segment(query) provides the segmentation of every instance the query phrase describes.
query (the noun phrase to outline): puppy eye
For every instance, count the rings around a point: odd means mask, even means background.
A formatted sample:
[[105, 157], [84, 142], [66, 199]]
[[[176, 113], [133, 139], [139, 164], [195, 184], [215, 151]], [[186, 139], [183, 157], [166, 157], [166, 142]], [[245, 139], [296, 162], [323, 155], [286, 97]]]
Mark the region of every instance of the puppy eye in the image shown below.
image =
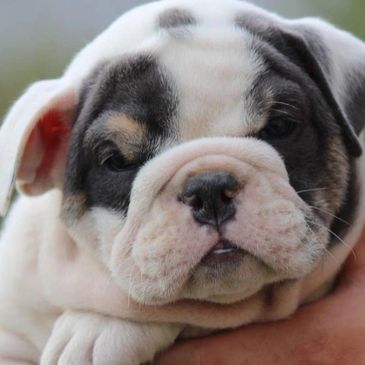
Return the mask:
[[135, 165], [128, 161], [123, 157], [123, 155], [118, 152], [113, 152], [101, 162], [101, 165], [111, 171], [119, 172], [124, 171], [130, 169], [135, 166]]
[[289, 136], [293, 133], [297, 126], [297, 123], [288, 120], [277, 118], [270, 120], [266, 127], [263, 128], [259, 133], [259, 138], [266, 139], [279, 139], [284, 138]]
[[102, 165], [108, 169], [108, 170], [115, 171], [123, 171], [126, 165], [126, 161], [124, 157], [120, 154], [118, 153], [114, 153], [104, 161], [103, 161]]

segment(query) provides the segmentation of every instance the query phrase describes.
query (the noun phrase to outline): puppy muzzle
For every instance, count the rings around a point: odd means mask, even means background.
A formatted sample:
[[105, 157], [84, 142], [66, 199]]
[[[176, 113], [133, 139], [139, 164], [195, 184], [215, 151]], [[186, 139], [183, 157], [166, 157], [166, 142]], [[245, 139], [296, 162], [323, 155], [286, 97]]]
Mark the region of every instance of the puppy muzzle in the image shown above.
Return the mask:
[[231, 301], [249, 296], [268, 284], [286, 278], [298, 277], [309, 271], [318, 252], [315, 234], [307, 228], [306, 217], [309, 213], [306, 205], [289, 185], [287, 172], [282, 160], [275, 150], [265, 143], [251, 138], [206, 138], [182, 144], [165, 152], [148, 162], [140, 171], [135, 180], [131, 195], [131, 201], [125, 225], [114, 241], [111, 257], [111, 267], [115, 280], [135, 299], [144, 303], [161, 304], [184, 298], [203, 299], [221, 302]]

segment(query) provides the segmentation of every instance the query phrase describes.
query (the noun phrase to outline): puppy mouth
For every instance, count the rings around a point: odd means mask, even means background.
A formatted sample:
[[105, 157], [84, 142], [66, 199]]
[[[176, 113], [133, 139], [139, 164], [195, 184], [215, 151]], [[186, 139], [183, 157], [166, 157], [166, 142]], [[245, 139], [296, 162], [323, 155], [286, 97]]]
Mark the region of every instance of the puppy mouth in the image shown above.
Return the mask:
[[201, 265], [208, 267], [214, 268], [218, 268], [224, 266], [230, 266], [234, 267], [242, 258], [249, 254], [232, 242], [226, 239], [219, 239], [215, 245], [207, 252], [200, 262]]
[[228, 240], [224, 239], [220, 239], [216, 244], [208, 253], [208, 255], [212, 254], [213, 255], [220, 255], [229, 254], [237, 251], [241, 249], [236, 245]]

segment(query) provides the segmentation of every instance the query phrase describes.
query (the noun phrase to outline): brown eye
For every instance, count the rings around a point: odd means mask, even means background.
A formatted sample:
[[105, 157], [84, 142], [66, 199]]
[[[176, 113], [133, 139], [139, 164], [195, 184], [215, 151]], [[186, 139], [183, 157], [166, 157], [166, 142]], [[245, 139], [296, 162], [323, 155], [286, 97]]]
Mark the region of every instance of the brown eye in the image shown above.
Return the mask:
[[278, 118], [270, 120], [266, 127], [263, 128], [259, 133], [259, 137], [263, 139], [276, 139], [283, 138], [287, 137], [293, 133], [296, 128], [297, 124], [294, 122]]
[[123, 156], [119, 153], [115, 152], [112, 154], [102, 162], [102, 166], [103, 166], [112, 171], [119, 172], [124, 170], [130, 167], [130, 166]]
[[112, 143], [108, 141], [95, 146], [93, 152], [96, 164], [101, 167], [110, 171], [115, 172], [121, 172], [136, 169], [140, 166], [140, 161], [131, 161], [124, 156], [119, 149], [119, 148]]

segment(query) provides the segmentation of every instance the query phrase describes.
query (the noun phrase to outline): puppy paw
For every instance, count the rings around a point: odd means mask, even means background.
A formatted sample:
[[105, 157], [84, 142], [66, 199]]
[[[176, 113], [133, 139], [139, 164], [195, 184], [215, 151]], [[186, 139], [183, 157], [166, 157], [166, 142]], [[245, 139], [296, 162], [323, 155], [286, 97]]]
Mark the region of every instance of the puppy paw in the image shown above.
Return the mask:
[[43, 352], [40, 364], [45, 365], [138, 365], [152, 360], [156, 353], [172, 344], [180, 331], [180, 326], [165, 324], [143, 324], [104, 316], [87, 312], [67, 311], [57, 321], [50, 337]]

